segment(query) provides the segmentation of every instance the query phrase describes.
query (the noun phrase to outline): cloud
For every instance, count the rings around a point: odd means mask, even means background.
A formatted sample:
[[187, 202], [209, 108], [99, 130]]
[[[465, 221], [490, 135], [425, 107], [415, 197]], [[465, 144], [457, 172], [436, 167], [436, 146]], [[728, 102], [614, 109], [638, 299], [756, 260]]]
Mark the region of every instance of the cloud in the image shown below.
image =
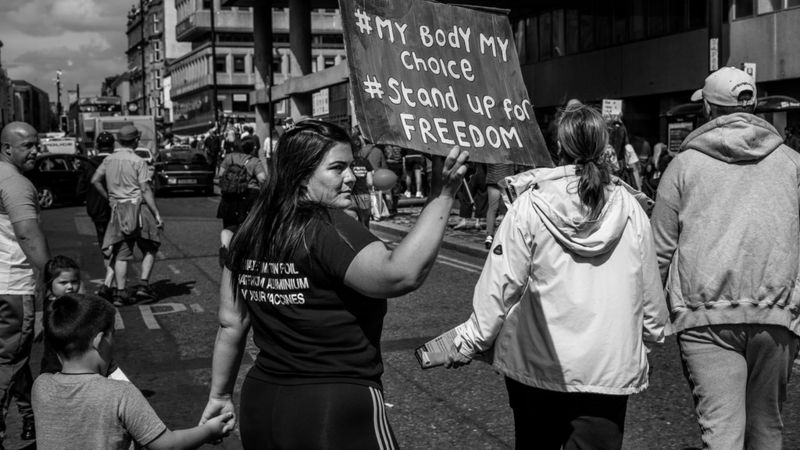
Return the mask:
[[91, 95], [99, 94], [102, 82], [106, 77], [124, 72], [127, 65], [125, 51], [127, 47], [126, 27], [127, 14], [135, 0], [124, 1], [120, 0], [0, 0], [0, 38], [3, 42], [0, 64], [7, 69], [11, 78], [25, 80], [47, 91], [55, 102], [55, 88], [53, 80], [56, 70], [62, 70], [62, 90], [73, 89], [80, 82], [82, 94]]

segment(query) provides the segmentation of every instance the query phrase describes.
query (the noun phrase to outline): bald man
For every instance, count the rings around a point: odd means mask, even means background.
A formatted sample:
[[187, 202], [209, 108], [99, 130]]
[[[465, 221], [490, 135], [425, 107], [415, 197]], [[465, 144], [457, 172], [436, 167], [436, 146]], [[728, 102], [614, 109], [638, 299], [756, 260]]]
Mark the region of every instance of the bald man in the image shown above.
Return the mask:
[[[37, 189], [22, 173], [34, 168], [39, 145], [38, 132], [31, 126], [22, 122], [12, 122], [4, 127], [0, 133], [0, 250], [0, 308], [0, 401], [0, 405], [7, 405], [11, 395], [18, 397], [18, 407], [23, 418], [23, 439], [35, 438], [33, 414], [30, 404], [31, 373], [28, 365], [33, 338], [34, 308], [34, 295], [36, 287], [36, 272], [41, 273], [50, 255], [46, 241], [40, 226]], [[5, 419], [0, 415], [0, 449], [5, 438]]]

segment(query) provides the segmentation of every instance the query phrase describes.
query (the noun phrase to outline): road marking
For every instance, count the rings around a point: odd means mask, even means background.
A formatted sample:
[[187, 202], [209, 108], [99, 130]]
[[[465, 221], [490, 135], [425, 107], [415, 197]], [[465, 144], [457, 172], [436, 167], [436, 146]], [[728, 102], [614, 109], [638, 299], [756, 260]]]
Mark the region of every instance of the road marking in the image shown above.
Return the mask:
[[175, 265], [169, 264], [168, 267], [176, 276], [182, 272], [174, 266]]
[[124, 330], [125, 328], [123, 320], [119, 311], [120, 310], [116, 310], [115, 315], [115, 322], [114, 329], [117, 330]]
[[438, 260], [437, 258], [437, 262], [452, 267], [473, 273], [479, 273], [482, 271], [472, 268], [463, 266], [459, 264], [451, 262], [444, 260]]
[[[440, 254], [441, 255], [437, 255], [436, 261], [442, 264], [469, 272], [474, 273], [481, 273], [483, 268], [482, 266], [473, 264], [457, 259], [445, 256]], [[384, 241], [386, 245], [394, 249], [399, 245], [395, 242], [388, 242]]]
[[[156, 315], [162, 315], [186, 311], [186, 305], [179, 303], [162, 303], [154, 305], [140, 305], [139, 308], [144, 322], [148, 329], [153, 330], [159, 329], [161, 328], [155, 318]], [[154, 311], [155, 307], [159, 309], [158, 311]], [[168, 309], [162, 311], [163, 307]]]
[[447, 261], [451, 263], [458, 264], [470, 269], [476, 270], [481, 273], [483, 266], [470, 263], [453, 258], [448, 257], [440, 254], [437, 258], [440, 262]]

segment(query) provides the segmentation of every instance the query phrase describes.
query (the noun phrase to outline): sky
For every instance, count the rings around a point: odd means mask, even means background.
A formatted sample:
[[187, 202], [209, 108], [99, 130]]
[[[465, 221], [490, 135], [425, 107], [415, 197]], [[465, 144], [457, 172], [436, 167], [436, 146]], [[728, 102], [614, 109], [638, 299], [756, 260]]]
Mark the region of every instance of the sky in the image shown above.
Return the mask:
[[0, 40], [4, 44], [0, 51], [0, 63], [8, 72], [10, 79], [25, 80], [49, 93], [51, 103], [56, 101], [55, 79], [57, 70], [62, 70], [62, 102], [67, 103], [67, 90], [74, 90], [79, 83], [82, 96], [99, 95], [103, 78], [125, 72], [127, 64], [125, 52], [127, 45], [126, 28], [127, 14], [135, 0], [0, 0]]

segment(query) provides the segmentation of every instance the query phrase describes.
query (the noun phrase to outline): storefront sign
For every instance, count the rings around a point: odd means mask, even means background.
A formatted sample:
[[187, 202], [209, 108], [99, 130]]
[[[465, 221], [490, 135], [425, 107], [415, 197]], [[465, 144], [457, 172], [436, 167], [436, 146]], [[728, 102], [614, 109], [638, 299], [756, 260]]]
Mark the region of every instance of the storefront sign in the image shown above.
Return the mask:
[[690, 134], [693, 129], [693, 122], [676, 122], [668, 124], [668, 148], [671, 153], [678, 153], [680, 150], [680, 146], [686, 137]]
[[622, 114], [622, 100], [606, 99], [602, 99], [602, 114], [604, 118], [619, 118]]
[[340, 4], [356, 115], [365, 136], [374, 142], [392, 144], [437, 155], [446, 155], [455, 144], [470, 152], [470, 160], [491, 163], [517, 163], [532, 166], [553, 166], [534, 115], [534, 110], [523, 81], [511, 27], [506, 16], [421, 0], [364, 0], [356, 2], [341, 0]]

